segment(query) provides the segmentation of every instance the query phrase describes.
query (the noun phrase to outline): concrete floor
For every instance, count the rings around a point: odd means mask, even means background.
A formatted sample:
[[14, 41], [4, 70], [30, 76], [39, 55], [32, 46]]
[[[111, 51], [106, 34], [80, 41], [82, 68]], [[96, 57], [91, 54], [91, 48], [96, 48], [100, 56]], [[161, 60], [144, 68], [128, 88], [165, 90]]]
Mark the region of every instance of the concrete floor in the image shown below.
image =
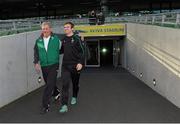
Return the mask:
[[[80, 83], [80, 89], [78, 101], [78, 104], [73, 106], [69, 104], [69, 109], [68, 113], [62, 114], [58, 112], [60, 106], [58, 102], [52, 102], [50, 112], [44, 115], [39, 114], [40, 107], [41, 103], [41, 99], [43, 87], [27, 95], [4, 107], [0, 109], [0, 123], [14, 122], [21, 123], [19, 122], [28, 123], [50, 123], [48, 122], [55, 123], [71, 122], [78, 123], [82, 122], [87, 123], [100, 122], [104, 123], [108, 122], [111, 123], [116, 122], [129, 123], [133, 122], [140, 123], [140, 122], [147, 123], [158, 122], [162, 123], [169, 122], [167, 123], [176, 122], [180, 122], [180, 109], [175, 106], [167, 100], [158, 94], [138, 79], [133, 76], [125, 70], [121, 68], [116, 69], [110, 68], [88, 68], [84, 70], [81, 76]], [[62, 81], [58, 80], [58, 85], [61, 89], [61, 82]]]

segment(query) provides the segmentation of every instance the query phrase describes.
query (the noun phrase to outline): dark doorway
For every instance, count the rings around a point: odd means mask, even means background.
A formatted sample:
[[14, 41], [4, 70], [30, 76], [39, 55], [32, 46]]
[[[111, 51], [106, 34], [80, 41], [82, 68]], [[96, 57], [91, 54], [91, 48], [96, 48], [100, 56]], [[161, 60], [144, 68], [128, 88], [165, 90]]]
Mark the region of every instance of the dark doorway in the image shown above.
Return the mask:
[[91, 67], [99, 67], [100, 66], [99, 61], [99, 54], [100, 56], [99, 51], [99, 41], [86, 41], [86, 46], [89, 48], [90, 58], [87, 59], [86, 57], [86, 63], [85, 61], [86, 66]]
[[100, 43], [100, 66], [113, 66], [113, 40], [101, 40]]

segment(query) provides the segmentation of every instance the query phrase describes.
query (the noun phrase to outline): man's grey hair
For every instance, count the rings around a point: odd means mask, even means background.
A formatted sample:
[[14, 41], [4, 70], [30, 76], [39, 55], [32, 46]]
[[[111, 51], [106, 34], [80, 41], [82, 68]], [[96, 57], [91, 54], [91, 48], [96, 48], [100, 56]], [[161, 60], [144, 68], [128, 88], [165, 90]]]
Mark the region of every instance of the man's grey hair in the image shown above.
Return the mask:
[[47, 22], [43, 22], [41, 25], [42, 28], [44, 26], [47, 25], [51, 28], [52, 28], [52, 26], [50, 22], [46, 21]]

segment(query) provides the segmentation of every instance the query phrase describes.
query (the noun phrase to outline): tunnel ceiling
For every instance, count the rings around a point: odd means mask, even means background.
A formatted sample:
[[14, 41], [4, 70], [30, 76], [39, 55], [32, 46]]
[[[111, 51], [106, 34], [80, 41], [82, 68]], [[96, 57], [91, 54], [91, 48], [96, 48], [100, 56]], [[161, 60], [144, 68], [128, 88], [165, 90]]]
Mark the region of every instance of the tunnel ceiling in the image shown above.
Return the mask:
[[[1, 15], [0, 19], [22, 18], [44, 16], [48, 17], [52, 16], [71, 15], [78, 14], [76, 13], [82, 14], [86, 13], [91, 10], [96, 9], [100, 9], [101, 4], [100, 0], [0, 0], [0, 15]], [[156, 10], [167, 9], [169, 10], [176, 9], [180, 8], [180, 0], [107, 0], [107, 3], [104, 5], [107, 5], [110, 11], [116, 12], [137, 11], [142, 10]]]

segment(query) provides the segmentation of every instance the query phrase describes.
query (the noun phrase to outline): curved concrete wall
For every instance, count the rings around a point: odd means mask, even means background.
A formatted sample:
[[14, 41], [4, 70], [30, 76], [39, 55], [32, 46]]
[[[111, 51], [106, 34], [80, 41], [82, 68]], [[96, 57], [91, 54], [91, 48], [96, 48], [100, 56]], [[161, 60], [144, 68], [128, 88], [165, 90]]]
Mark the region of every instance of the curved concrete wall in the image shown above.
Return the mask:
[[[180, 107], [180, 52], [180, 30], [178, 29], [169, 28], [149, 25], [136, 24], [132, 24], [131, 23], [127, 24], [127, 37], [125, 42], [126, 54], [126, 65], [123, 66], [127, 69], [134, 75], [144, 82], [150, 87], [156, 91], [169, 100], [177, 106]], [[154, 85], [153, 80], [154, 78], [156, 81], [156, 85]]]
[[[35, 32], [30, 32], [12, 35], [0, 37], [0, 88], [0, 107], [1, 107], [19, 98], [36, 89], [44, 85], [44, 82], [40, 83], [37, 82], [38, 76], [34, 69], [33, 60], [33, 49], [35, 41], [39, 36], [40, 35], [40, 31], [33, 31]], [[54, 29], [52, 30], [57, 33], [63, 33], [63, 27], [60, 28]], [[60, 73], [57, 75], [60, 76]]]

